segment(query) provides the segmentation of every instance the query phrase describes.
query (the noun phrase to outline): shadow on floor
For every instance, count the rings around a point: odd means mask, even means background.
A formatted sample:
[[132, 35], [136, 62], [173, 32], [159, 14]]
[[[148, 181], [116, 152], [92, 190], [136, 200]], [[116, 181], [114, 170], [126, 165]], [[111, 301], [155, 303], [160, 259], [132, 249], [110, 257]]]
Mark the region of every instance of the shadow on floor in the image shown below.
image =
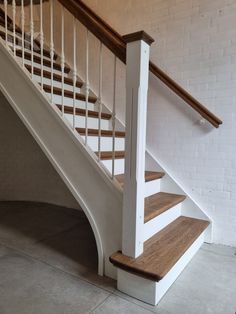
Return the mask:
[[97, 273], [98, 261], [98, 257], [95, 239], [89, 223], [86, 217], [82, 211], [42, 203], [26, 202], [0, 202], [0, 243], [11, 248], [13, 248], [56, 267], [58, 267], [65, 271], [81, 276], [87, 274], [88, 272]]

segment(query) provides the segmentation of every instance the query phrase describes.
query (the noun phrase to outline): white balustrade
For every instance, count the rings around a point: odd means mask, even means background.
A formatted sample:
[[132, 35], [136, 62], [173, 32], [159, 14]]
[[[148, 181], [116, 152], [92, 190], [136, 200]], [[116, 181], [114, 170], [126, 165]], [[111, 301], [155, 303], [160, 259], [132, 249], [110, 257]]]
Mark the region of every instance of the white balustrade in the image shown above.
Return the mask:
[[21, 0], [21, 32], [22, 30], [21, 36], [22, 34], [21, 38], [22, 44], [21, 42], [22, 54], [22, 65], [24, 68], [25, 50], [25, 32], [24, 34], [25, 26], [25, 17], [24, 4], [24, 0]]
[[8, 49], [8, 1], [6, 0], [4, 0], [4, 4], [5, 18], [5, 40], [6, 46]]
[[77, 74], [77, 37], [76, 24], [76, 20], [74, 16], [73, 21], [73, 128], [75, 131], [76, 125], [76, 92]]
[[44, 57], [44, 38], [43, 21], [43, 0], [40, 0], [40, 45], [41, 61], [41, 88], [43, 91], [44, 74], [44, 63], [43, 65]]
[[85, 116], [85, 145], [89, 144], [88, 143], [88, 109], [89, 91], [90, 90], [89, 83], [89, 32], [87, 28], [86, 31], [86, 60], [85, 79], [85, 107], [86, 111]]
[[53, 102], [54, 83], [53, 79], [54, 67], [54, 0], [50, 0], [50, 49], [51, 67], [51, 102]]
[[16, 55], [16, 1], [14, 0], [12, 0], [12, 8], [13, 24], [12, 28], [13, 32], [13, 53], [15, 57]]
[[34, 70], [34, 24], [33, 7], [33, 0], [30, 0], [30, 31], [31, 45], [30, 43], [31, 47], [31, 74], [33, 78]]
[[115, 136], [116, 118], [116, 84], [117, 60], [116, 56], [114, 54], [114, 66], [113, 91], [113, 100], [112, 117], [112, 177], [114, 180], [115, 168], [115, 142], [116, 138]]
[[62, 94], [61, 100], [62, 112], [62, 116], [64, 116], [64, 92], [65, 90], [64, 81], [65, 75], [64, 77], [65, 61], [65, 51], [64, 53], [65, 47], [65, 13], [64, 6], [61, 5], [61, 70], [62, 76], [61, 80]]
[[103, 70], [102, 66], [103, 64], [103, 47], [102, 42], [100, 42], [99, 55], [99, 81], [98, 98], [97, 102], [98, 106], [98, 120], [99, 118], [98, 125], [98, 159], [100, 162], [101, 158], [101, 138], [102, 134], [101, 125], [102, 104], [102, 88]]

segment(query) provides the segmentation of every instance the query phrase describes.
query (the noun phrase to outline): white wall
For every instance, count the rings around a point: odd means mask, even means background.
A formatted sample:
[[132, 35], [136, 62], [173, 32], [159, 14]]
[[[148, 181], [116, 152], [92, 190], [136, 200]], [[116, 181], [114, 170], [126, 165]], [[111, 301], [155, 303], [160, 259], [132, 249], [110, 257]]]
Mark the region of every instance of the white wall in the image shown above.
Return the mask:
[[65, 185], [35, 141], [15, 113], [2, 94], [0, 94], [0, 201], [5, 200], [11, 201], [20, 200], [44, 202], [72, 208], [80, 209], [79, 205]]
[[151, 50], [151, 59], [211, 110], [221, 118], [224, 123], [219, 130], [214, 129], [209, 126], [200, 126], [198, 122], [199, 116], [155, 79], [151, 76], [148, 114], [148, 125], [147, 144], [148, 148], [159, 161], [169, 169], [171, 173], [212, 218], [214, 222], [214, 242], [236, 246], [236, 78], [236, 0], [150, 0], [146, 1], [136, 0], [105, 0], [101, 1], [87, 0], [84, 2], [93, 9], [122, 35], [131, 32], [143, 29], [156, 39]]

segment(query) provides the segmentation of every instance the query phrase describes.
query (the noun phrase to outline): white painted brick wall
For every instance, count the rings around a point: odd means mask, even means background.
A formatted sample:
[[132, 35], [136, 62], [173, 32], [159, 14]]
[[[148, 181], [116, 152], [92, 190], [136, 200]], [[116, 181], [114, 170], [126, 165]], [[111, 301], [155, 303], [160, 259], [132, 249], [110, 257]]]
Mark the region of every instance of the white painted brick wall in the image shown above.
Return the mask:
[[214, 242], [236, 246], [236, 38], [236, 0], [230, 0], [137, 0], [105, 0], [101, 1], [87, 0], [86, 3], [122, 34], [144, 29], [157, 40], [151, 50], [151, 59], [224, 121], [219, 130], [213, 129], [207, 125], [198, 125], [199, 116], [159, 82], [151, 76], [148, 116], [148, 134], [147, 145], [150, 150], [172, 173], [192, 196], [212, 218], [214, 222]]

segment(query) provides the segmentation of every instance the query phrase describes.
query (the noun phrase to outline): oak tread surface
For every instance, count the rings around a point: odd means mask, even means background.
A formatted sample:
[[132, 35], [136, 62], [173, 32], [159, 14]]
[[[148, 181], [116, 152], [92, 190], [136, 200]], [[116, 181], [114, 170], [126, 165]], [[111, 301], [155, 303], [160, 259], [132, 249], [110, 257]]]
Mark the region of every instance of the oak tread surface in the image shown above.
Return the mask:
[[[36, 55], [33, 55], [33, 59], [34, 63], [40, 64], [41, 66], [41, 57]], [[24, 52], [24, 58], [27, 60], [31, 61], [31, 52], [25, 51]], [[57, 63], [54, 60], [53, 64], [53, 68], [56, 70], [61, 71], [61, 65]], [[47, 59], [43, 59], [43, 65], [47, 67], [51, 67], [51, 61]], [[17, 49], [16, 51], [16, 55], [21, 58], [23, 54], [21, 49]], [[69, 73], [70, 72], [70, 68], [67, 66], [65, 66], [64, 71], [65, 73]]]
[[210, 221], [207, 221], [181, 216], [144, 243], [144, 251], [142, 255], [135, 259], [135, 258], [128, 257], [119, 252], [114, 253], [110, 258], [110, 262], [119, 268], [154, 281], [160, 281], [172, 268], [208, 226]]
[[[1, 32], [5, 34], [5, 13], [0, 7], [0, 25], [4, 28], [4, 32], [2, 29]], [[19, 42], [21, 42], [22, 36], [22, 30], [16, 23], [15, 27], [16, 35], [16, 40]], [[12, 20], [8, 15], [7, 20], [8, 32], [8, 36], [12, 36], [12, 34], [9, 34], [9, 31], [13, 33], [13, 22]], [[36, 49], [39, 50], [41, 46], [40, 42], [41, 41], [36, 38], [34, 38], [34, 46], [36, 46], [35, 51], [36, 53]], [[30, 34], [29, 36], [26, 32], [24, 34], [24, 41], [28, 42], [28, 46], [31, 42]], [[49, 49], [47, 49], [43, 48], [44, 55], [50, 58], [50, 53]], [[54, 54], [54, 60], [57, 59], [58, 56], [56, 52]]]
[[[101, 136], [104, 137], [111, 137], [113, 136], [113, 132], [110, 130], [101, 130]], [[91, 136], [99, 136], [99, 130], [97, 129], [88, 129], [88, 135]], [[119, 131], [115, 131], [115, 137], [118, 138], [124, 138], [125, 136], [125, 132]], [[76, 128], [76, 129], [81, 135], [85, 135], [85, 128]]]
[[[161, 179], [165, 174], [166, 173], [162, 172], [146, 171], [145, 172], [145, 182], [149, 182], [154, 180]], [[116, 179], [122, 187], [124, 184], [124, 174], [120, 174], [115, 176]]]
[[[62, 89], [57, 87], [53, 87], [53, 94], [61, 96], [62, 94]], [[73, 92], [74, 91], [64, 90], [64, 97], [73, 98]], [[76, 93], [76, 99], [78, 100], [85, 101], [86, 99], [85, 95], [80, 93]], [[44, 84], [43, 87], [44, 91], [50, 93], [51, 93], [51, 86], [46, 84]], [[97, 100], [97, 98], [92, 96], [89, 96], [88, 101], [91, 103], [95, 103]]]
[[[62, 82], [62, 76], [56, 73], [53, 73], [53, 80], [58, 82]], [[64, 78], [64, 82], [65, 84], [73, 86], [73, 79], [65, 77]], [[51, 72], [49, 71], [43, 70], [43, 76], [46, 78], [51, 79]], [[35, 75], [40, 76], [41, 76], [41, 69], [34, 67], [33, 71]], [[76, 83], [76, 87], [79, 88], [81, 88], [83, 84], [82, 82], [77, 81]], [[32, 69], [31, 65], [26, 64], [25, 66], [30, 73], [31, 73]]]
[[[99, 118], [99, 113], [96, 111], [88, 110], [88, 117], [97, 118]], [[75, 110], [76, 115], [85, 116], [86, 116], [86, 109], [76, 108], [76, 112]], [[64, 106], [64, 112], [67, 114], [73, 114], [74, 110], [72, 106]], [[111, 118], [111, 114], [105, 113], [101, 113], [101, 118], [106, 120], [110, 120]], [[61, 110], [62, 110], [62, 105], [57, 104], [56, 106]]]
[[[113, 152], [109, 151], [102, 151], [101, 153], [100, 151], [100, 156], [101, 160], [111, 160], [113, 156]], [[124, 159], [125, 155], [125, 152], [123, 151], [115, 151], [114, 154], [115, 155], [115, 159]], [[97, 157], [99, 154], [97, 151], [96, 153]]]
[[184, 201], [186, 197], [187, 196], [174, 194], [170, 193], [160, 192], [145, 198], [145, 216], [144, 221], [145, 223], [149, 221], [169, 209]]
[[[31, 49], [31, 44], [30, 37], [24, 36], [24, 45], [25, 49], [27, 49], [26, 51]], [[34, 42], [34, 46], [33, 50], [35, 54], [36, 53], [41, 54], [41, 49], [39, 44]], [[16, 36], [16, 42], [17, 48], [19, 51], [19, 46], [22, 47], [22, 38], [18, 36]], [[44, 57], [50, 58], [50, 53], [48, 50], [44, 49], [43, 48], [43, 53]], [[5, 31], [0, 30], [0, 37], [1, 37], [5, 40], [6, 40]], [[9, 39], [11, 39], [11, 41], [10, 43], [13, 44], [13, 35], [8, 33], [7, 37], [9, 42]], [[55, 61], [57, 59], [57, 55], [55, 53], [54, 58]]]

